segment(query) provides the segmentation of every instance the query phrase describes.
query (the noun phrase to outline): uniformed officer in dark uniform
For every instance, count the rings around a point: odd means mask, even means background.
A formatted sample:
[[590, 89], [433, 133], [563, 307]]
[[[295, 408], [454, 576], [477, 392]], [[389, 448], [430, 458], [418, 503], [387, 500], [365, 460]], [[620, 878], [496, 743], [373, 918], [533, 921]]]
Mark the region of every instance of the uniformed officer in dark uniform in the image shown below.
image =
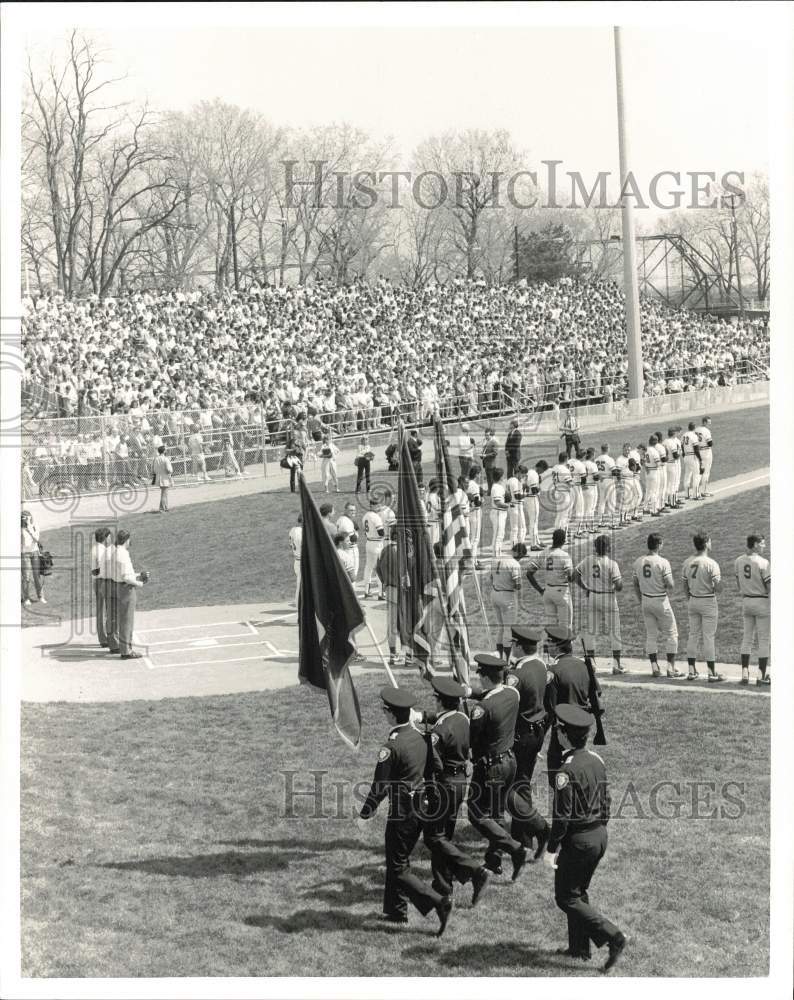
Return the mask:
[[453, 879], [463, 884], [471, 880], [473, 888], [472, 905], [476, 905], [488, 879], [488, 871], [454, 845], [453, 839], [458, 813], [466, 797], [468, 782], [467, 771], [470, 747], [470, 728], [469, 717], [461, 708], [461, 699], [465, 692], [464, 687], [448, 677], [434, 677], [431, 682], [441, 711], [437, 714], [425, 713], [425, 720], [434, 722], [430, 734], [434, 782], [434, 794], [429, 795], [427, 819], [424, 825], [424, 842], [432, 854], [433, 888], [442, 895], [452, 895]]
[[532, 802], [531, 783], [538, 754], [543, 744], [548, 726], [548, 716], [545, 701], [548, 674], [545, 661], [538, 655], [538, 645], [542, 638], [542, 631], [528, 626], [514, 626], [512, 630], [512, 659], [514, 664], [505, 681], [519, 693], [519, 712], [516, 725], [514, 749], [516, 760], [516, 774], [514, 783], [508, 793], [508, 807], [513, 817], [510, 835], [526, 847], [531, 847], [533, 838], [538, 839], [534, 858], [540, 858], [548, 838], [549, 826]]
[[511, 855], [513, 867], [512, 879], [516, 879], [526, 862], [526, 849], [508, 834], [504, 820], [507, 792], [515, 779], [516, 765], [513, 748], [516, 722], [519, 708], [519, 696], [515, 688], [502, 684], [506, 663], [500, 658], [490, 654], [476, 654], [476, 660], [483, 690], [482, 700], [471, 709], [470, 720], [471, 753], [474, 764], [468, 799], [468, 814], [471, 825], [488, 840], [485, 862], [486, 867], [498, 874], [502, 872], [501, 855], [503, 851]]
[[[557, 705], [572, 704], [591, 711], [590, 692], [591, 678], [584, 660], [572, 655], [573, 632], [565, 626], [556, 625], [546, 628], [550, 660], [548, 668], [549, 682], [546, 689], [546, 707], [553, 724]], [[554, 787], [554, 776], [560, 765], [562, 758], [562, 750], [556, 729], [552, 726], [547, 755], [548, 775], [549, 783]]]
[[625, 935], [590, 905], [588, 891], [591, 879], [607, 848], [607, 824], [609, 817], [610, 801], [604, 763], [596, 753], [586, 748], [588, 732], [594, 717], [577, 704], [559, 704], [556, 711], [558, 736], [562, 749], [562, 761], [555, 775], [553, 822], [544, 860], [552, 867], [558, 850], [555, 877], [555, 903], [566, 914], [568, 922], [568, 947], [559, 953], [589, 961], [591, 940], [598, 948], [608, 943], [609, 954], [602, 971], [607, 972], [616, 964], [626, 945]]
[[423, 787], [428, 751], [426, 739], [410, 722], [410, 710], [416, 701], [408, 691], [392, 687], [384, 687], [380, 693], [384, 710], [393, 718], [395, 725], [380, 751], [372, 785], [360, 813], [362, 819], [370, 819], [385, 796], [389, 796], [389, 814], [385, 832], [386, 878], [383, 909], [386, 921], [407, 924], [407, 900], [411, 901], [424, 916], [434, 909], [440, 921], [439, 936], [444, 932], [452, 907], [451, 898], [437, 893], [410, 870], [410, 856], [421, 833], [421, 821], [415, 809], [414, 796]]

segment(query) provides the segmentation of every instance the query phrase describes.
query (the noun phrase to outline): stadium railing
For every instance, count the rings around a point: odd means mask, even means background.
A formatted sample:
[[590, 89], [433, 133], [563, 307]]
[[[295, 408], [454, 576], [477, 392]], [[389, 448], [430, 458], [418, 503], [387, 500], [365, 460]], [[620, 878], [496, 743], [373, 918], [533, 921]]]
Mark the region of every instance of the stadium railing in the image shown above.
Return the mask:
[[[327, 413], [308, 412], [311, 430], [296, 434], [294, 421], [268, 412], [256, 402], [225, 409], [156, 410], [145, 413], [77, 414], [65, 418], [25, 420], [22, 441], [23, 499], [56, 499], [150, 486], [153, 460], [161, 442], [173, 464], [175, 485], [195, 484], [203, 478], [192, 452], [201, 449], [209, 478], [217, 482], [249, 474], [268, 476], [284, 455], [287, 447], [299, 443], [304, 449], [304, 463], [317, 463], [321, 434], [326, 433], [339, 445], [354, 449], [360, 435], [393, 440], [400, 420], [407, 428], [429, 424], [436, 406], [443, 422], [475, 421], [486, 423], [511, 416], [521, 416], [523, 425], [544, 434], [560, 429], [565, 411], [576, 411], [578, 419], [606, 419], [617, 424], [637, 416], [637, 402], [642, 402], [644, 414], [670, 414], [703, 407], [718, 387], [674, 393], [666, 386], [674, 378], [715, 382], [722, 369], [692, 371], [673, 369], [645, 373], [650, 393], [643, 401], [627, 402], [625, 381], [621, 376], [615, 384], [597, 379], [547, 383], [537, 380], [521, 387], [506, 383], [493, 388], [431, 400], [413, 400]], [[738, 385], [763, 381], [769, 377], [764, 367], [747, 363], [735, 368], [731, 381]], [[38, 391], [28, 383], [29, 394]], [[201, 443], [193, 436], [200, 431]]]

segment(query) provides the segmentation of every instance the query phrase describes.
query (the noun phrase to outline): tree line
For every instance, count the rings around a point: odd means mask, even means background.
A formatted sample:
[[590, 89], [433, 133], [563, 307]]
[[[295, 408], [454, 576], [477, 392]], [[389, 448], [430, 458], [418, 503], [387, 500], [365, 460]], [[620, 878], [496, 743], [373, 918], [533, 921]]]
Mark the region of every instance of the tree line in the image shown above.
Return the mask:
[[[421, 191], [406, 185], [397, 204], [393, 197], [362, 198], [357, 178], [383, 176], [395, 195], [401, 172], [393, 146], [345, 123], [302, 130], [275, 125], [260, 113], [215, 100], [179, 113], [116, 101], [117, 78], [92, 40], [75, 31], [69, 37], [65, 53], [41, 69], [28, 62], [22, 121], [22, 257], [26, 283], [33, 292], [60, 289], [67, 297], [115, 294], [130, 288], [185, 289], [208, 284], [220, 288], [320, 281], [339, 283], [382, 275], [415, 287], [463, 276], [497, 283], [512, 280], [528, 246], [539, 251], [521, 273], [535, 281], [581, 270], [583, 241], [591, 241], [586, 272], [596, 277], [617, 277], [614, 255], [602, 251], [620, 230], [620, 213], [615, 207], [521, 208], [529, 202], [520, 180], [527, 170], [527, 158], [505, 130], [468, 130], [431, 136], [415, 148], [409, 165], [411, 178], [423, 178]], [[673, 214], [661, 222], [686, 236], [711, 263], [728, 289], [735, 280], [736, 260], [755, 297], [766, 299], [769, 289], [769, 212], [766, 179], [755, 177], [741, 205]], [[506, 200], [493, 181], [494, 176], [520, 178], [512, 199]]]

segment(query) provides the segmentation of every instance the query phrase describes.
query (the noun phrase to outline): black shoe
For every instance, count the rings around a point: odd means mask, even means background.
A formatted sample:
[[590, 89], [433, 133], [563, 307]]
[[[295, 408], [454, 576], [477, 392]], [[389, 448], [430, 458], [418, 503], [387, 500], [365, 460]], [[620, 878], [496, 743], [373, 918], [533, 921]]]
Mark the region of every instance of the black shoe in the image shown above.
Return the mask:
[[619, 932], [611, 942], [609, 942], [609, 955], [602, 969], [603, 973], [608, 973], [617, 963], [625, 948], [627, 943], [627, 939], [623, 933]]
[[143, 658], [141, 653], [133, 653], [127, 654], [122, 654], [121, 657], [122, 660], [126, 660]]
[[109, 648], [108, 651], [111, 654], [120, 654], [120, 648]]
[[512, 877], [512, 881], [516, 881], [527, 860], [527, 853], [525, 848], [521, 847], [512, 855], [513, 870]]
[[548, 826], [544, 832], [537, 836], [537, 846], [534, 855], [534, 860], [536, 861], [541, 858], [542, 854], [543, 854], [549, 839], [550, 833], [550, 829]]
[[501, 863], [501, 859], [498, 857], [486, 857], [484, 864], [484, 867], [489, 871], [497, 875], [503, 875], [503, 869]]
[[444, 897], [440, 903], [435, 908], [437, 914], [439, 919], [440, 925], [436, 935], [438, 937], [442, 936], [446, 928], [452, 909], [452, 901], [450, 897]]
[[471, 904], [473, 908], [477, 903], [489, 879], [489, 874], [485, 867], [481, 867], [472, 877], [473, 892]]

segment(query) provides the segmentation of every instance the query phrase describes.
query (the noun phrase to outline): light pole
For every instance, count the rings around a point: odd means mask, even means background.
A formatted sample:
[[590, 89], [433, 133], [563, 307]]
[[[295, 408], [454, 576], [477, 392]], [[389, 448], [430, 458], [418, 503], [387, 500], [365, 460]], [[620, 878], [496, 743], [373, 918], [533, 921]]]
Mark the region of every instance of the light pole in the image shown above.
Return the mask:
[[637, 276], [636, 249], [634, 234], [633, 207], [625, 188], [630, 172], [628, 143], [625, 125], [624, 91], [620, 28], [616, 26], [614, 30], [614, 39], [617, 109], [623, 240], [626, 325], [628, 364], [629, 398], [641, 399], [643, 395], [643, 367], [638, 283]]
[[721, 196], [721, 201], [724, 206], [727, 202], [731, 212], [731, 227], [732, 251], [735, 261], [737, 288], [739, 299], [739, 307], [740, 317], [743, 321], [745, 313], [743, 293], [741, 281], [740, 260], [738, 242], [738, 231], [735, 211], [737, 194]]

